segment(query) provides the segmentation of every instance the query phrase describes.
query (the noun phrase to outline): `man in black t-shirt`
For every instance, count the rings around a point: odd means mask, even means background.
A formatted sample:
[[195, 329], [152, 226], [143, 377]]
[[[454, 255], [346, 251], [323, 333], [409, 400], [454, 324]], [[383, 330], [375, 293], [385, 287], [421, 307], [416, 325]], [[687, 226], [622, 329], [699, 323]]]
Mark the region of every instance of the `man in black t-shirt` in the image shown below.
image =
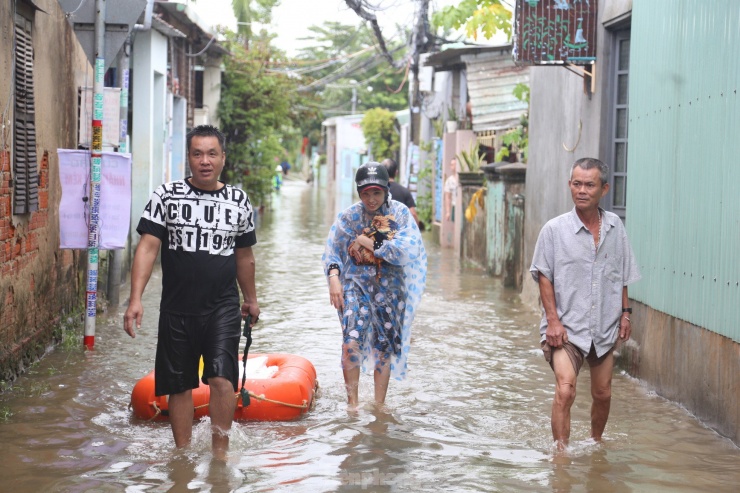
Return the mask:
[[386, 167], [390, 178], [389, 185], [389, 189], [392, 199], [400, 202], [407, 206], [420, 229], [422, 227], [417, 214], [415, 201], [412, 194], [406, 187], [395, 181], [395, 179], [398, 169], [397, 163], [393, 159], [389, 158], [384, 160], [383, 160], [381, 164]]
[[[252, 206], [246, 192], [217, 180], [225, 163], [225, 137], [216, 127], [200, 125], [187, 134], [187, 148], [191, 177], [162, 185], [154, 191], [142, 215], [137, 230], [141, 236], [133, 262], [129, 305], [124, 316], [124, 330], [135, 338], [134, 324], [140, 329], [143, 313], [141, 298], [161, 246], [162, 289], [155, 370], [155, 395], [168, 395], [169, 415], [176, 447], [186, 447], [191, 441], [194, 410], [191, 390], [199, 387], [199, 361], [202, 356], [204, 363], [201, 380], [210, 387], [209, 413], [211, 418], [213, 455], [219, 458], [225, 457], [236, 403], [235, 395], [239, 379], [238, 353], [241, 319], [249, 314], [256, 323], [260, 314], [255, 285], [255, 263], [252, 248], [256, 241]], [[238, 285], [245, 301], [240, 308]]]

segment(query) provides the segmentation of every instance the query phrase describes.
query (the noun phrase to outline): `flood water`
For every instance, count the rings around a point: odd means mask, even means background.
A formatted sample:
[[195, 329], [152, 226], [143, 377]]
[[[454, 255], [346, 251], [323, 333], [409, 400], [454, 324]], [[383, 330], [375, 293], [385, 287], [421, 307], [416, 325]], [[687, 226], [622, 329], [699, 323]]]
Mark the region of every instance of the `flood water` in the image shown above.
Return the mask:
[[[156, 271], [147, 289], [144, 323], [133, 341], [122, 331], [122, 310], [99, 315], [95, 351], [56, 349], [0, 397], [0, 492], [347, 492], [362, 491], [385, 492], [662, 492], [737, 491], [740, 480], [740, 450], [693, 418], [684, 409], [647, 391], [641, 383], [616, 371], [614, 382], [612, 410], [603, 443], [589, 441], [589, 372], [582, 372], [572, 416], [572, 442], [565, 455], [553, 452], [549, 420], [554, 377], [538, 351], [537, 313], [520, 303], [519, 296], [472, 266], [462, 265], [427, 239], [429, 258], [428, 286], [413, 329], [408, 379], [402, 382], [392, 381], [385, 410], [372, 407], [372, 376], [361, 376], [360, 400], [364, 403], [357, 414], [348, 414], [340, 365], [341, 329], [331, 305], [319, 258], [333, 213], [326, 210], [324, 193], [304, 183], [288, 181], [258, 230], [258, 289], [262, 313], [250, 352], [284, 352], [302, 355], [315, 364], [321, 386], [314, 409], [299, 421], [278, 423], [253, 422], [235, 424], [227, 463], [211, 461], [208, 421], [196, 424], [192, 449], [175, 453], [168, 423], [149, 423], [133, 418], [127, 408], [134, 383], [153, 368], [161, 275]], [[120, 297], [127, 299], [128, 285]]]

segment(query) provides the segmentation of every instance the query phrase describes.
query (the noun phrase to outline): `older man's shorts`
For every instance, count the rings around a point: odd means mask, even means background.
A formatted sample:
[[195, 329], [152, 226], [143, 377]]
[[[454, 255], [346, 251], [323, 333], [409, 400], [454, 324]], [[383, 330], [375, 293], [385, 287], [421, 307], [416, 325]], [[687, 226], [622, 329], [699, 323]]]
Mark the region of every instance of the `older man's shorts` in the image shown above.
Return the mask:
[[238, 348], [241, 335], [241, 313], [238, 305], [231, 304], [219, 308], [206, 316], [186, 316], [164, 312], [160, 312], [157, 348], [155, 364], [155, 392], [156, 396], [176, 394], [199, 387], [199, 362], [202, 355], [204, 361], [202, 381], [205, 385], [211, 377], [223, 377], [231, 382], [235, 391], [238, 387], [239, 370], [238, 363]]
[[[588, 362], [590, 367], [598, 366], [600, 364], [613, 352], [616, 345], [601, 357], [597, 357], [594, 345], [592, 343], [589, 354], [585, 357], [579, 348], [570, 342], [564, 343], [562, 348], [568, 356], [572, 364], [577, 377], [585, 359]], [[553, 348], [545, 341], [541, 341], [541, 346], [545, 359], [553, 370], [554, 371], [552, 355]]]

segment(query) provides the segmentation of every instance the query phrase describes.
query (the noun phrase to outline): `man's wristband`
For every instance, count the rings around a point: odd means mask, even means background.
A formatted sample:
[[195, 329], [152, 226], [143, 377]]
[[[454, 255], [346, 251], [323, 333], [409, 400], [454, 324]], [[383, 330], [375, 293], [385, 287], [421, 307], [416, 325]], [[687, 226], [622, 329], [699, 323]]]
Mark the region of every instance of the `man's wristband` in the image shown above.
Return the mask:
[[632, 308], [630, 307], [626, 307], [628, 308], [622, 308], [622, 313], [627, 313], [631, 314], [632, 312]]

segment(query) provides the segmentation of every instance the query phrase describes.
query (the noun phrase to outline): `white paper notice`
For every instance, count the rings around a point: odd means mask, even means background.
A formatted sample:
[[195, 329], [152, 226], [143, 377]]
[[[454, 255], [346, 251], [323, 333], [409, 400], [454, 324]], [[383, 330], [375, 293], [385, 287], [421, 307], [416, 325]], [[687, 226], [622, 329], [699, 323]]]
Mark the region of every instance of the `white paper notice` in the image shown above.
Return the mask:
[[[58, 149], [60, 179], [62, 187], [62, 195], [59, 214], [60, 220], [60, 248], [77, 249], [88, 249], [88, 225], [90, 197], [89, 183], [90, 163], [90, 152], [85, 150], [72, 150]], [[131, 154], [103, 152], [101, 171], [100, 219], [99, 223], [100, 239], [98, 248], [104, 250], [124, 248], [130, 227], [131, 191]], [[88, 201], [83, 201], [84, 197], [88, 197]]]

